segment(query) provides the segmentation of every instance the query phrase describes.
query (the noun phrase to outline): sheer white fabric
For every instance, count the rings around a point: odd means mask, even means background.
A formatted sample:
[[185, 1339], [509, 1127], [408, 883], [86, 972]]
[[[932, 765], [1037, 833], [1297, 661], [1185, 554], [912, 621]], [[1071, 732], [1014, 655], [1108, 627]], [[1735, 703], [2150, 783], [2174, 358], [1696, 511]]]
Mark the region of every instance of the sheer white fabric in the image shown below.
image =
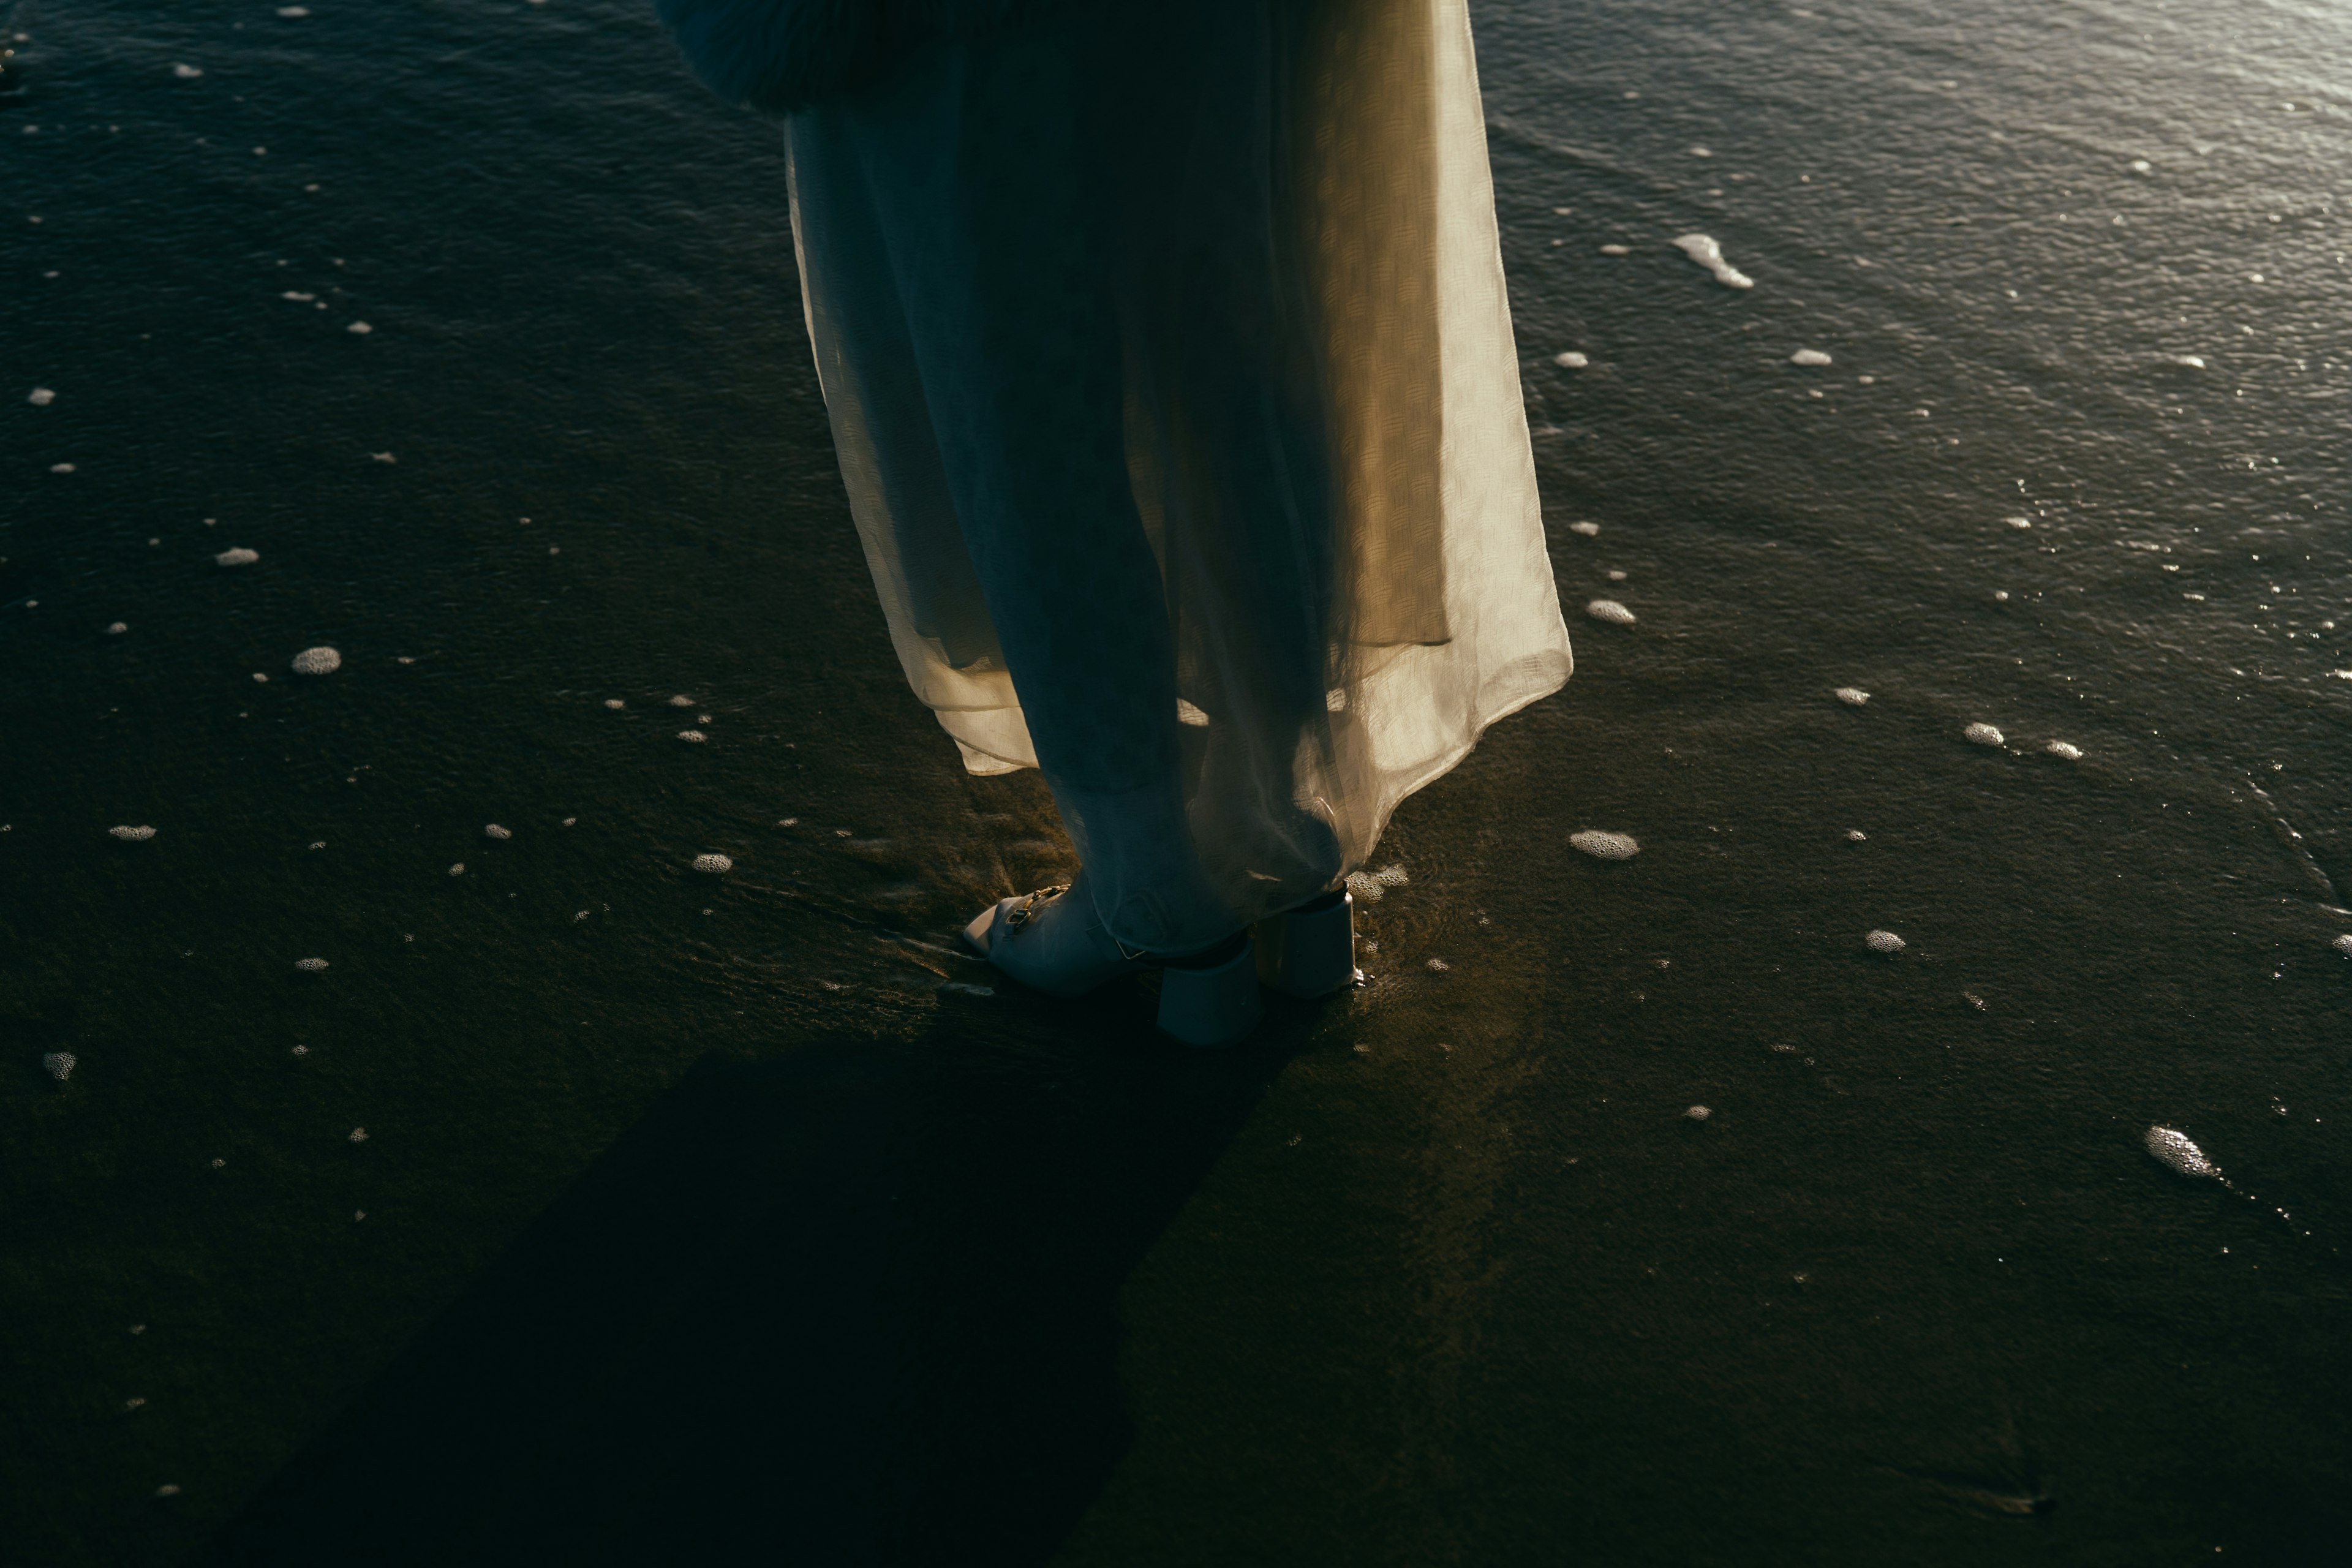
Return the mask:
[[[1288, 296], [1307, 300], [1320, 462], [1318, 515], [1287, 522], [1324, 563], [1307, 574], [1328, 584], [1329, 608], [1318, 614], [1321, 703], [1252, 699], [1267, 640], [1237, 634], [1240, 618], [1261, 613], [1212, 554], [1230, 534], [1192, 522], [1211, 501], [1187, 481], [1187, 440], [1205, 440], [1186, 418], [1184, 386], [1156, 371], [1150, 348], [1129, 348], [1127, 462], [1140, 517], [1168, 584], [1187, 752], [1184, 805], [1210, 881], [1239, 919], [1255, 919], [1333, 886], [1367, 859], [1397, 804], [1459, 763], [1488, 724], [1560, 688], [1572, 666], [1544, 539], [1501, 262], [1475, 58], [1465, 0], [1308, 0], [1290, 9], [1261, 145], [1276, 164], [1265, 215]], [[907, 551], [922, 531], [892, 512], [891, 457], [875, 435], [888, 421], [844, 345], [839, 276], [854, 263], [809, 241], [802, 213], [808, 153], [796, 147], [794, 218], [809, 324], [855, 518], [904, 674], [978, 774], [1037, 765], [1012, 676], [984, 634], [951, 648]], [[1169, 236], [1188, 220], [1171, 192]]]

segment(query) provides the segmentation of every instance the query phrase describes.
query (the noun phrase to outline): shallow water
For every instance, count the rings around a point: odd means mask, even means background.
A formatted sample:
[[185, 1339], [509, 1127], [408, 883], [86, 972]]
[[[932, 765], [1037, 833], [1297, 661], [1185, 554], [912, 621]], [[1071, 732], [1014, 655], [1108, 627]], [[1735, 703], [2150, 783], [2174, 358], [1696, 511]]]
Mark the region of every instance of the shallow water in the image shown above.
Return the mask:
[[[2346, 1046], [2352, 1038], [2352, 579], [2347, 529], [2348, 13], [2315, 4], [1481, 5], [1475, 15], [1522, 370], [1578, 675], [1402, 811], [1358, 891], [1368, 987], [1213, 1060], [1156, 1044], [1143, 993], [1049, 1008], [955, 954], [953, 930], [992, 898], [1066, 878], [1067, 851], [1034, 776], [973, 781], [902, 688], [849, 528], [802, 330], [775, 135], [698, 94], [634, 4], [265, 5], [20, 8], [26, 93], [0, 115], [0, 1524], [25, 1562], [173, 1562], [261, 1497], [220, 1552], [294, 1563], [364, 1531], [484, 1562], [515, 1542], [771, 1543], [775, 1509], [818, 1545], [876, 1531], [903, 1560], [1161, 1562], [2140, 1563], [2315, 1560], [2346, 1529]], [[2150, 1158], [2148, 1129], [2174, 1129], [2258, 1204]], [[1673, 244], [1706, 234], [1754, 287], [1725, 289]], [[1596, 826], [1640, 843], [1622, 862], [1573, 848]], [[1632, 625], [1572, 614], [1605, 594]]]

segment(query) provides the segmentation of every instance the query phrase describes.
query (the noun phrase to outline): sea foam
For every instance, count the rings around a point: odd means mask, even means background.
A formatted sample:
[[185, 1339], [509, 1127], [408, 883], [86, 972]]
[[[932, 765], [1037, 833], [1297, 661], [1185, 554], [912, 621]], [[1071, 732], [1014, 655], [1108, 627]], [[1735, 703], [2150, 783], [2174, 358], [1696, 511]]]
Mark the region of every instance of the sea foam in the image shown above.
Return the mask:
[[2178, 1130], [2160, 1125], [2151, 1125], [2145, 1135], [2145, 1146], [2153, 1157], [2182, 1174], [2197, 1177], [2218, 1178], [2222, 1173], [2207, 1158], [2198, 1144]]
[[1671, 242], [1696, 263], [1708, 268], [1717, 281], [1729, 287], [1745, 289], [1753, 287], [1753, 279], [1735, 268], [1724, 258], [1719, 243], [1710, 236], [1694, 233], [1679, 237]]
[[1615, 860], [1630, 859], [1639, 853], [1639, 843], [1630, 835], [1600, 830], [1585, 830], [1570, 835], [1570, 841], [1572, 847], [1581, 852], [1598, 858]]

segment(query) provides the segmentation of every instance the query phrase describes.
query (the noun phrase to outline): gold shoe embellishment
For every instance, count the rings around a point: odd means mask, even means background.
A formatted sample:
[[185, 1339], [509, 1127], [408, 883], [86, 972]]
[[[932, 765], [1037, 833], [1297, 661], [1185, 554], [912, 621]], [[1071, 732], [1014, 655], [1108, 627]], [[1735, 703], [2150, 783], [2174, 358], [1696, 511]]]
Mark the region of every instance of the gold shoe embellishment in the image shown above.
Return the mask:
[[1005, 928], [1008, 934], [1017, 931], [1034, 919], [1038, 905], [1059, 897], [1070, 890], [1067, 883], [1041, 889], [1024, 896], [1020, 903], [1006, 916]]

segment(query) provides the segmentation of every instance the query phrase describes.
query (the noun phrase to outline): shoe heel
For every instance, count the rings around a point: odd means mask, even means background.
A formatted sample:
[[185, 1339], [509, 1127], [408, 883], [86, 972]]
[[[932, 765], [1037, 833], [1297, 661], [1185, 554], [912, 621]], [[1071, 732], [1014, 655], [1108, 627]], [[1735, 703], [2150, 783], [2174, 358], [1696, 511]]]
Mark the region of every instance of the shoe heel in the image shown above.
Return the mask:
[[1237, 950], [1221, 960], [1197, 967], [1170, 966], [1162, 971], [1158, 1017], [1158, 1028], [1188, 1046], [1217, 1048], [1236, 1044], [1250, 1033], [1264, 1016], [1253, 946], [1244, 935]]
[[1258, 976], [1268, 988], [1297, 998], [1317, 998], [1349, 986], [1361, 977], [1353, 959], [1352, 896], [1344, 889], [1259, 922], [1256, 931]]

